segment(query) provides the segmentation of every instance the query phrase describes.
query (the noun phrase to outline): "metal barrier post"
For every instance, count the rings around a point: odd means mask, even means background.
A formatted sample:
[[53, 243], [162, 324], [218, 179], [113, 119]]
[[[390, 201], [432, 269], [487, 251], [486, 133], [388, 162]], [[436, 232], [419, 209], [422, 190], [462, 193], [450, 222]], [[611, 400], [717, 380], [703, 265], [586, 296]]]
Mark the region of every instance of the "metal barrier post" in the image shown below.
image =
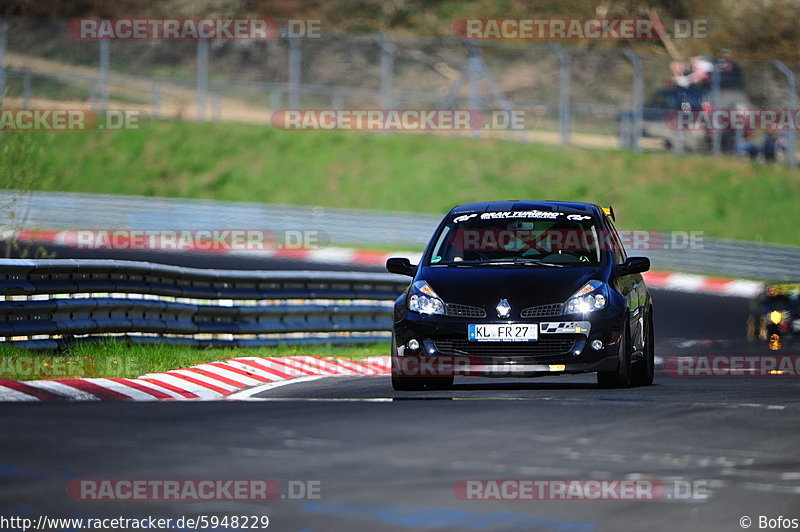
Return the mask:
[[158, 81], [154, 81], [152, 85], [151, 98], [151, 113], [153, 119], [159, 119], [161, 98], [160, 84]]
[[394, 46], [384, 33], [380, 33], [378, 37], [378, 43], [381, 49], [380, 60], [380, 105], [381, 109], [388, 109], [392, 107], [392, 87], [394, 64]]
[[6, 23], [4, 19], [0, 17], [0, 108], [5, 107], [6, 74]]
[[[720, 80], [719, 69], [715, 66], [712, 72], [711, 106], [712, 111], [717, 111], [720, 99]], [[722, 152], [722, 137], [721, 133], [722, 132], [715, 128], [712, 131], [712, 144], [714, 157], [719, 157]]]
[[31, 106], [31, 99], [32, 95], [31, 80], [32, 76], [30, 68], [25, 68], [23, 76], [23, 108], [28, 110]]
[[559, 86], [559, 120], [561, 144], [566, 145], [570, 144], [571, 126], [570, 94], [571, 74], [571, 57], [564, 47], [558, 44], [554, 44], [550, 46], [558, 56], [560, 61]]
[[280, 90], [274, 88], [270, 90], [269, 99], [269, 103], [270, 113], [273, 113], [280, 109], [282, 104], [282, 94]]
[[630, 139], [632, 148], [636, 151], [641, 151], [640, 139], [643, 131], [643, 102], [644, 98], [643, 79], [643, 66], [641, 61], [637, 54], [631, 49], [625, 49], [623, 53], [631, 62], [633, 66], [633, 104], [634, 108], [633, 121], [633, 126]]
[[207, 100], [208, 86], [208, 39], [197, 39], [197, 68], [196, 75], [197, 121], [202, 123], [205, 119], [205, 109]]
[[[786, 109], [793, 112], [796, 107], [796, 80], [795, 75], [781, 60], [775, 60], [773, 63], [775, 67], [783, 73], [787, 80], [786, 105]], [[787, 147], [787, 154], [790, 166], [793, 170], [797, 168], [796, 139], [796, 132], [794, 128], [786, 132]]]
[[291, 109], [299, 109], [301, 74], [301, 52], [299, 38], [290, 31], [287, 35], [289, 49], [288, 60], [289, 94], [288, 95], [288, 107]]
[[218, 88], [214, 90], [212, 97], [212, 117], [213, 121], [219, 122], [221, 120], [222, 100], [221, 89]]
[[98, 107], [101, 112], [105, 112], [108, 106], [109, 92], [109, 85], [110, 51], [110, 44], [108, 39], [100, 39], [99, 44], [100, 57], [99, 82], [99, 103]]
[[[469, 55], [468, 66], [467, 68], [469, 84], [469, 106], [471, 111], [480, 111], [482, 108], [479, 83], [480, 82], [481, 64], [480, 53], [477, 44], [472, 41], [465, 41]], [[471, 134], [476, 137], [480, 137], [480, 130], [474, 129]]]

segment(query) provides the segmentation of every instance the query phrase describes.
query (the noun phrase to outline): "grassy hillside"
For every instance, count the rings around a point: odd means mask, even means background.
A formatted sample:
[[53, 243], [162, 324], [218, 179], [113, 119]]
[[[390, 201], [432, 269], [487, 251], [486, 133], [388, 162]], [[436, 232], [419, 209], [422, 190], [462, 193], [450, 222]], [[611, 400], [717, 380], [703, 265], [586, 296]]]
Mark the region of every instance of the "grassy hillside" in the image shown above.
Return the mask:
[[368, 134], [348, 132], [283, 131], [261, 126], [153, 122], [139, 130], [33, 133], [33, 141], [39, 151], [34, 170], [50, 177], [42, 187], [52, 190], [238, 200], [440, 213], [459, 203], [488, 199], [567, 199], [615, 205], [621, 227], [656, 230], [702, 230], [711, 236], [800, 244], [800, 175], [780, 165], [764, 166], [734, 159], [565, 148], [498, 141], [402, 134]]

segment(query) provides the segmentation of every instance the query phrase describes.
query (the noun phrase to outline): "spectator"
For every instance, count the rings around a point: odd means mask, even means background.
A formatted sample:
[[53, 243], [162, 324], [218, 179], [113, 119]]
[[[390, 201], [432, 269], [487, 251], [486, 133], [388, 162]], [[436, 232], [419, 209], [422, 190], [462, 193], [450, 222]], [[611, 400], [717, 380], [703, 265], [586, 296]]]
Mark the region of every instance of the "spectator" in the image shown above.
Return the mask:
[[710, 83], [714, 67], [713, 63], [706, 56], [695, 56], [691, 58], [691, 64], [692, 70], [688, 77], [691, 84], [697, 86], [702, 87], [706, 86]]
[[743, 75], [738, 63], [733, 60], [729, 49], [721, 49], [721, 57], [715, 62], [720, 76], [720, 88], [735, 88], [744, 89]]
[[776, 159], [776, 155], [778, 144], [778, 139], [776, 134], [772, 132], [767, 132], [764, 137], [762, 148], [762, 152], [764, 157], [764, 161], [768, 163], [774, 162]]
[[735, 145], [734, 152], [738, 155], [747, 155], [753, 161], [757, 160], [760, 149], [752, 139], [752, 131], [746, 130], [743, 134], [743, 138]]
[[713, 63], [707, 58], [703, 56], [693, 56], [690, 61], [690, 65], [687, 69], [685, 63], [678, 62], [674, 62], [671, 66], [674, 76], [674, 80], [677, 85], [684, 88], [693, 87], [703, 90], [709, 85], [714, 67]]

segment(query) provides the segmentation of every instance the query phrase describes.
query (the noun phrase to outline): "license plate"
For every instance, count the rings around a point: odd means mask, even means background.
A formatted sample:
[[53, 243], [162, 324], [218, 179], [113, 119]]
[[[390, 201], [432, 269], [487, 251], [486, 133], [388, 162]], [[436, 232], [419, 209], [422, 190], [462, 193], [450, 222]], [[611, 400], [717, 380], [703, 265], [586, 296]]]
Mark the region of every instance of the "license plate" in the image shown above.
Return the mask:
[[536, 341], [538, 338], [538, 328], [536, 324], [468, 324], [468, 339], [472, 341]]

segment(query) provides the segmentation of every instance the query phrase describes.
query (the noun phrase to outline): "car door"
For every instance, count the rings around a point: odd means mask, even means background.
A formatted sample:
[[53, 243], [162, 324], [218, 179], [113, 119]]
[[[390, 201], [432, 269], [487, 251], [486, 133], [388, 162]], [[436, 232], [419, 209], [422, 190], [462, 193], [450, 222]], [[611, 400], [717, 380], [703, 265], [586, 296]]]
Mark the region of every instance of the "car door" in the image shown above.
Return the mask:
[[[644, 338], [644, 307], [643, 300], [646, 294], [642, 276], [638, 274], [616, 275], [617, 290], [625, 297], [629, 312], [629, 322], [630, 340], [634, 351], [643, 350]], [[619, 235], [611, 220], [607, 218], [607, 222], [614, 260], [617, 267], [627, 261], [627, 255]]]

